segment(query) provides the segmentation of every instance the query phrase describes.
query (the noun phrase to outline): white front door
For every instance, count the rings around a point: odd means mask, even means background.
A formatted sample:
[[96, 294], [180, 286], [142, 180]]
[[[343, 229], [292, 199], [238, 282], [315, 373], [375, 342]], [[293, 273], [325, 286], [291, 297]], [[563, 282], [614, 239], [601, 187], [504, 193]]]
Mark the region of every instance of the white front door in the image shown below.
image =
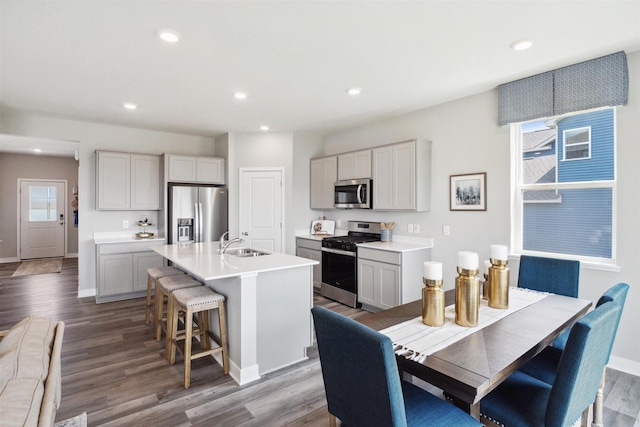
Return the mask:
[[42, 181], [20, 180], [20, 259], [26, 259], [56, 257], [63, 257], [65, 253], [65, 229], [66, 181]]
[[244, 169], [240, 168], [239, 218], [239, 225], [240, 237], [245, 240], [244, 246], [276, 252], [283, 252], [283, 204], [284, 198], [283, 169]]

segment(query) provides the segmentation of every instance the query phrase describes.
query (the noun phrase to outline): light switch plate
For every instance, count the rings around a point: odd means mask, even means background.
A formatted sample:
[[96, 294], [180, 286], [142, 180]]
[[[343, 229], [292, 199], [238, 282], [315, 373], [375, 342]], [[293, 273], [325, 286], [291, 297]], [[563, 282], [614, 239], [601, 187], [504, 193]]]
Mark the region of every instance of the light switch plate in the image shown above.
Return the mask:
[[413, 228], [413, 232], [416, 233], [420, 233], [420, 224], [414, 224]]
[[412, 224], [408, 224], [407, 229], [407, 230], [409, 233], [413, 233], [414, 227], [414, 225]]

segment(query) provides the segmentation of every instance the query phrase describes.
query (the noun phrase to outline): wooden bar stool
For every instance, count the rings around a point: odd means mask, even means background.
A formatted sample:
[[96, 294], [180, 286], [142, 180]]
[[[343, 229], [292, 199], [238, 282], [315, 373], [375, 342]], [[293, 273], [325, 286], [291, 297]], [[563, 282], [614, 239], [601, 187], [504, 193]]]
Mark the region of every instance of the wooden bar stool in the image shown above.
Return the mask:
[[177, 275], [186, 273], [172, 266], [162, 267], [158, 268], [154, 267], [147, 269], [148, 276], [147, 289], [146, 305], [145, 320], [145, 324], [150, 324], [150, 317], [154, 310], [152, 307], [152, 291], [155, 287], [156, 281], [163, 277]]
[[[228, 350], [225, 314], [225, 297], [215, 292], [207, 286], [177, 290], [172, 293], [173, 307], [172, 312], [167, 315], [172, 317], [171, 329], [168, 334], [166, 347], [169, 352], [169, 364], [175, 364], [175, 352], [176, 348], [184, 355], [184, 388], [190, 387], [191, 360], [221, 352], [223, 363], [223, 369], [225, 376], [229, 373]], [[215, 337], [209, 329], [209, 310], [217, 309], [220, 333], [219, 338]], [[202, 350], [196, 353], [192, 353], [192, 338], [199, 335]], [[183, 333], [178, 332], [178, 320], [180, 311], [184, 312], [185, 326]], [[193, 314], [198, 314], [199, 321], [197, 330], [193, 329]], [[212, 349], [210, 340], [214, 341], [219, 346]], [[184, 347], [180, 346], [178, 342], [184, 340]]]
[[[171, 313], [172, 298], [170, 297], [173, 292], [180, 289], [202, 286], [204, 284], [192, 277], [186, 274], [181, 275], [168, 276], [158, 279], [156, 288], [155, 303], [154, 326], [154, 336], [156, 341], [160, 341], [163, 328], [166, 332], [171, 330], [171, 325], [168, 324], [171, 320], [170, 315], [164, 316], [165, 298], [167, 299], [167, 309], [166, 313]], [[164, 323], [165, 319], [167, 324]]]

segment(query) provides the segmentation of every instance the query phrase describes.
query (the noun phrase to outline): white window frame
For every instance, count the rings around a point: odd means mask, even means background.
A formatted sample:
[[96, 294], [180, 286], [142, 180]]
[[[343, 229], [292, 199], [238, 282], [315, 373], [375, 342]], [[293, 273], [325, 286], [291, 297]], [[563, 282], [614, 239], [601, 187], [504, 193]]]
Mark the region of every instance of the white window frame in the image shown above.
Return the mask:
[[[575, 161], [586, 160], [591, 159], [592, 147], [591, 143], [592, 139], [591, 126], [586, 126], [588, 127], [583, 127], [563, 130], [563, 157], [562, 161]], [[567, 144], [567, 132], [577, 132], [583, 130], [587, 130], [588, 134], [588, 141], [584, 142], [577, 143]], [[588, 156], [584, 157], [572, 158], [567, 158], [567, 146], [576, 147], [576, 146], [587, 145], [588, 151]]]
[[[510, 124], [510, 180], [511, 202], [511, 237], [510, 242], [513, 259], [519, 259], [520, 255], [528, 255], [543, 256], [564, 259], [580, 260], [582, 267], [599, 270], [619, 272], [620, 268], [616, 263], [617, 233], [617, 111], [614, 106], [613, 110], [614, 130], [614, 180], [608, 181], [573, 182], [562, 183], [522, 184], [523, 171], [522, 146], [522, 125], [527, 122]], [[588, 188], [612, 188], [612, 243], [610, 259], [575, 255], [523, 250], [523, 192], [529, 190], [559, 190], [582, 189]], [[557, 118], [610, 108], [611, 107], [583, 111], [556, 117]], [[539, 121], [543, 118], [531, 121]]]

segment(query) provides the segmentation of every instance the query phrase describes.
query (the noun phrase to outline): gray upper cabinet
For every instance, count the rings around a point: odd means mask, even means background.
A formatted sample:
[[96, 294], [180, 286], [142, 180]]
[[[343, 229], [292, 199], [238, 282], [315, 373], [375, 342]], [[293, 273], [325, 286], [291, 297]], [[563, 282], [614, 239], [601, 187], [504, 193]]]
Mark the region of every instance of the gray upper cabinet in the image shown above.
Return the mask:
[[224, 158], [208, 157], [198, 157], [169, 154], [166, 155], [168, 172], [167, 176], [169, 182], [207, 183], [210, 184], [225, 184]]
[[160, 210], [160, 157], [153, 155], [125, 153], [102, 151], [96, 151], [96, 209], [101, 210]]
[[362, 151], [354, 152], [342, 154], [338, 156], [338, 180], [344, 180], [370, 178], [372, 177], [372, 150], [364, 150]]
[[431, 159], [431, 142], [417, 139], [372, 149], [373, 151], [372, 171], [373, 183], [373, 210], [401, 210], [428, 211], [430, 207]]
[[334, 209], [334, 184], [337, 179], [337, 156], [335, 156], [313, 159], [310, 162], [310, 205], [311, 209]]

